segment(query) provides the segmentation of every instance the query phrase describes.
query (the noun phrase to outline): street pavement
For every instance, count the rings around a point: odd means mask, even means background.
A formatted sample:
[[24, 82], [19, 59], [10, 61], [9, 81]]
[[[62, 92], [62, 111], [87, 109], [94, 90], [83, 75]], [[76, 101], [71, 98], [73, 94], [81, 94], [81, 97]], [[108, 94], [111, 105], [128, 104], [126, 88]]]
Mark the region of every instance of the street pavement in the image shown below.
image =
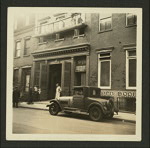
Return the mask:
[[84, 115], [75, 114], [67, 115], [69, 114], [60, 113], [56, 116], [54, 116], [50, 115], [48, 111], [44, 110], [38, 110], [26, 108], [13, 108], [13, 133], [32, 134], [109, 134], [130, 135], [134, 135], [135, 133], [135, 124], [130, 122], [123, 122], [120, 120], [105, 119], [101, 122], [95, 122], [90, 120], [88, 116]]
[[[38, 102], [34, 102], [34, 104], [28, 104], [25, 102], [21, 102], [19, 103], [19, 107], [32, 109], [41, 110], [48, 110], [48, 107], [45, 106], [50, 103], [48, 102], [50, 101], [42, 101]], [[136, 115], [132, 113], [119, 112], [117, 116], [117, 114], [114, 115], [113, 120], [121, 120], [123, 122], [129, 122], [136, 123]]]

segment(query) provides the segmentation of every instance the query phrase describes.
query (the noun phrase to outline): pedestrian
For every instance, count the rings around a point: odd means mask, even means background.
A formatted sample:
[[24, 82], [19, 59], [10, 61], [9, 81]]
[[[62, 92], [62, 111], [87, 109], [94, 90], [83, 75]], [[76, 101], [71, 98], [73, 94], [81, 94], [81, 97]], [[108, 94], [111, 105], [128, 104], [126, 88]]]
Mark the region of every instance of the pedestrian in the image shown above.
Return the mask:
[[37, 101], [38, 99], [38, 88], [35, 84], [33, 92], [33, 97], [34, 101]]
[[17, 86], [16, 86], [13, 91], [13, 107], [14, 107], [18, 108], [18, 104], [20, 97], [20, 92]]
[[38, 88], [38, 100], [41, 101], [41, 88]]
[[81, 24], [83, 21], [81, 17], [81, 13], [80, 12], [78, 20], [78, 24]]
[[56, 90], [55, 99], [58, 99], [59, 101], [61, 90], [61, 86], [60, 88], [59, 83], [57, 83], [56, 86]]
[[73, 26], [76, 25], [76, 21], [75, 14], [73, 14], [72, 13], [71, 18], [72, 16], [71, 23]]
[[29, 93], [28, 104], [33, 104], [33, 98], [32, 87], [29, 88]]

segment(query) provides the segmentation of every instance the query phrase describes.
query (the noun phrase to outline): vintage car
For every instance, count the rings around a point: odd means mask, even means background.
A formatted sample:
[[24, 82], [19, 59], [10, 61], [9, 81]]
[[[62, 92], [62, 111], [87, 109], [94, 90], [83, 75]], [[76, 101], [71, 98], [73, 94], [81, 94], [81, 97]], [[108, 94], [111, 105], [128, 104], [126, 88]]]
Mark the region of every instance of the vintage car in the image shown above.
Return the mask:
[[49, 111], [51, 115], [56, 115], [60, 112], [62, 111], [66, 113], [87, 113], [92, 121], [99, 121], [106, 117], [108, 118], [112, 118], [114, 114], [115, 110], [114, 109], [114, 105], [113, 98], [107, 97], [101, 97], [100, 94], [100, 88], [92, 87], [83, 87], [79, 86], [81, 87], [74, 87], [74, 91], [73, 96], [62, 96], [58, 99], [54, 99], [50, 100], [50, 104], [46, 106], [49, 107]]

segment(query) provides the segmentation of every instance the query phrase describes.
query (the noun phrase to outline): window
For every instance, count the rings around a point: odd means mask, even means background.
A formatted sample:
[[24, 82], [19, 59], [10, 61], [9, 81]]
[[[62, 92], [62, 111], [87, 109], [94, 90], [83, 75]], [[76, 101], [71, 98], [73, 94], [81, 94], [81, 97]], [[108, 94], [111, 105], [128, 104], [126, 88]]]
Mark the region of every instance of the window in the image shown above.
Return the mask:
[[126, 26], [132, 26], [137, 24], [137, 16], [135, 14], [127, 13], [126, 16]]
[[79, 28], [81, 29], [74, 29], [74, 37], [84, 36], [84, 28]]
[[24, 55], [29, 55], [30, 43], [30, 38], [26, 39], [25, 40], [25, 44], [24, 51]]
[[45, 37], [39, 37], [39, 44], [43, 44], [48, 42], [47, 41]]
[[100, 14], [99, 17], [99, 31], [101, 32], [106, 31], [112, 29], [112, 14], [108, 14], [110, 13], [106, 14]]
[[36, 62], [35, 65], [34, 78], [34, 85], [38, 85], [39, 87], [40, 79], [40, 62]]
[[99, 55], [99, 87], [106, 88], [106, 89], [110, 89], [111, 85], [111, 56], [110, 52], [101, 52]]
[[136, 85], [136, 50], [127, 50], [126, 53], [126, 88], [129, 89], [135, 89]]
[[16, 57], [20, 57], [21, 47], [21, 41], [17, 41], [16, 43], [15, 56]]
[[61, 33], [57, 33], [56, 36], [56, 40], [54, 41], [59, 41], [64, 40], [64, 35]]
[[48, 28], [47, 23], [49, 22], [46, 21], [41, 23], [40, 24], [40, 33], [43, 34], [41, 33], [46, 33], [47, 31], [47, 26]]

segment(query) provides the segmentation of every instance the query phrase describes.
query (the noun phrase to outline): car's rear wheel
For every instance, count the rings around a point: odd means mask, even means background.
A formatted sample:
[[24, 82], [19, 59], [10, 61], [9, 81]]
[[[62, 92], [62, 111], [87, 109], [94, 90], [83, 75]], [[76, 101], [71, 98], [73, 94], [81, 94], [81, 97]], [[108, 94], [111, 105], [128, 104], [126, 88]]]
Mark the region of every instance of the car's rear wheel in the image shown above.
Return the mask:
[[103, 114], [101, 110], [98, 106], [95, 106], [91, 107], [89, 111], [89, 115], [90, 119], [94, 121], [98, 121], [102, 120], [103, 116]]
[[52, 115], [57, 115], [59, 111], [59, 107], [57, 103], [52, 103], [49, 107], [49, 113]]

